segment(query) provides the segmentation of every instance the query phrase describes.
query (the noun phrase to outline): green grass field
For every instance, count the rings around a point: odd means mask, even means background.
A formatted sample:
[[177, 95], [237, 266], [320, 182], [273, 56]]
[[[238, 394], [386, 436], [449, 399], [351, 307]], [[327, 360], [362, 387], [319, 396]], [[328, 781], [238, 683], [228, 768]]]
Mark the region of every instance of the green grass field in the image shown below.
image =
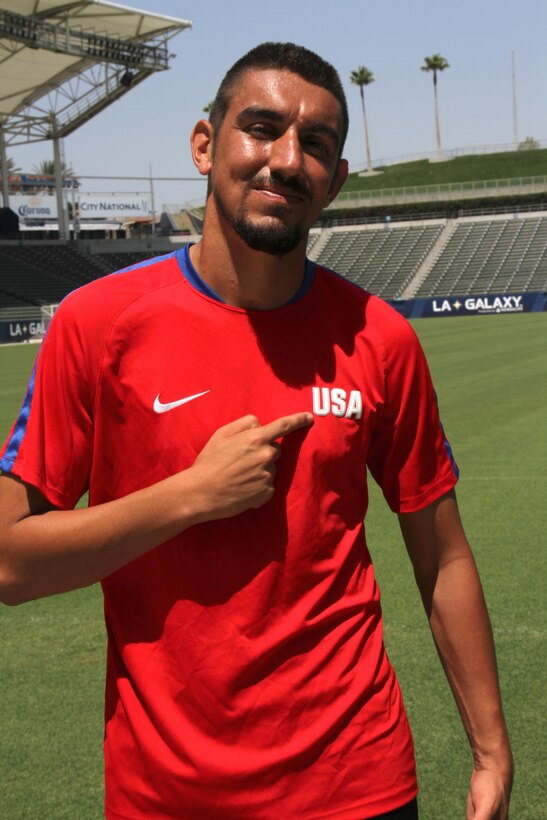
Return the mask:
[[[439, 398], [444, 426], [463, 474], [458, 492], [464, 521], [477, 556], [493, 622], [506, 712], [515, 752], [517, 770], [511, 817], [515, 820], [541, 820], [546, 817], [544, 712], [546, 668], [545, 645], [545, 503], [547, 484], [546, 388], [547, 382], [547, 314], [424, 319], [414, 323], [428, 355]], [[102, 711], [105, 645], [99, 588], [95, 587], [13, 608], [0, 607], [1, 649], [0, 819], [5, 820], [79, 817], [88, 820], [102, 817]], [[374, 489], [367, 532], [383, 595], [388, 650], [399, 675], [414, 732], [420, 780], [421, 820], [462, 820], [471, 761], [467, 743], [436, 656], [395, 520]], [[0, 347], [0, 436], [4, 437], [19, 406], [36, 349], [32, 346]]]

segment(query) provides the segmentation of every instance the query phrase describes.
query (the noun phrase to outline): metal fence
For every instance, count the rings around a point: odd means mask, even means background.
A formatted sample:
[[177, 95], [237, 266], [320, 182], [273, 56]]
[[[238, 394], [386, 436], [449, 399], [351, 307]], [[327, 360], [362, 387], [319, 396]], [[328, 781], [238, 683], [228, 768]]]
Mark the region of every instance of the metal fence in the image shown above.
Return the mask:
[[[442, 154], [442, 159], [447, 159], [464, 156], [488, 154], [526, 150], [513, 143], [505, 143], [501, 144], [493, 144], [463, 147], [450, 149], [443, 149]], [[419, 152], [411, 154], [399, 155], [394, 157], [374, 159], [372, 163], [374, 168], [379, 168], [392, 165], [422, 160], [434, 160], [439, 157], [436, 151], [429, 152]], [[367, 170], [367, 163], [363, 163], [352, 165], [350, 169], [352, 173]], [[540, 149], [547, 148], [547, 140], [534, 140], [534, 146]]]
[[391, 197], [418, 196], [430, 194], [455, 193], [473, 191], [516, 188], [529, 188], [533, 186], [547, 186], [547, 175], [490, 180], [444, 183], [421, 186], [415, 186], [348, 191], [338, 195], [335, 202], [386, 198]]

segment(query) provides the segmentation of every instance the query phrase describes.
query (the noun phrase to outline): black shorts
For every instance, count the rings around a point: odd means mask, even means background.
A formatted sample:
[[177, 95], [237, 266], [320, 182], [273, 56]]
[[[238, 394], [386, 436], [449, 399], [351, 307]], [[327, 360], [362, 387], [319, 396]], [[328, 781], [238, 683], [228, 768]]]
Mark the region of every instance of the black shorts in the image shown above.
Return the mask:
[[418, 820], [418, 812], [417, 799], [415, 798], [410, 802], [399, 808], [389, 812], [378, 815], [369, 820]]

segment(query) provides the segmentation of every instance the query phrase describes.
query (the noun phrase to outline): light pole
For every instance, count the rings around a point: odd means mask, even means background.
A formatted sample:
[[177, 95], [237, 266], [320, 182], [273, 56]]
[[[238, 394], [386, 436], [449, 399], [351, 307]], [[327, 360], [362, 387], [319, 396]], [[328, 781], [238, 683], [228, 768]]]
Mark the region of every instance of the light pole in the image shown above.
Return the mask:
[[511, 51], [512, 59], [512, 93], [513, 115], [513, 134], [514, 150], [518, 150], [518, 137], [517, 114], [516, 87], [515, 57], [515, 52], [513, 48]]

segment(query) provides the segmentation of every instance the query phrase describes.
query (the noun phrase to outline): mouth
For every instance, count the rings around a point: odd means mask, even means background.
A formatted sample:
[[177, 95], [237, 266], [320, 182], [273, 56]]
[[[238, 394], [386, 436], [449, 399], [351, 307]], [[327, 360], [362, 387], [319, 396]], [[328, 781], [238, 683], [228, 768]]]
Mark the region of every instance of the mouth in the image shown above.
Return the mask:
[[256, 187], [252, 189], [259, 195], [277, 204], [289, 204], [303, 201], [304, 197], [291, 191], [290, 191], [273, 188]]
[[298, 186], [285, 185], [273, 182], [267, 182], [259, 180], [255, 180], [251, 187], [254, 192], [273, 202], [280, 204], [289, 204], [304, 201], [308, 199], [307, 193]]

